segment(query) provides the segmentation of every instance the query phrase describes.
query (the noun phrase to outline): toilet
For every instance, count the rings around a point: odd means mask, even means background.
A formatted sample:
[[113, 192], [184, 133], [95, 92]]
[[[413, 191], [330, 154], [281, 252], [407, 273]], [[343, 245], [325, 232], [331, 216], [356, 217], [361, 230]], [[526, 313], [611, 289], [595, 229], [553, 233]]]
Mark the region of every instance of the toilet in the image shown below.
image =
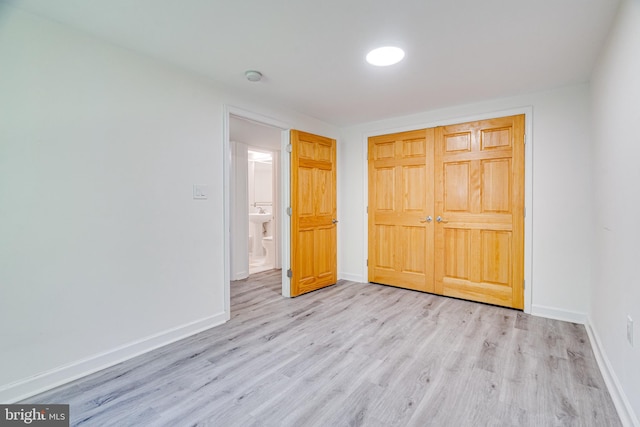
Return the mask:
[[268, 236], [263, 238], [262, 239], [262, 246], [264, 247], [265, 251], [265, 258], [263, 264], [266, 265], [274, 265], [274, 247], [273, 236]]

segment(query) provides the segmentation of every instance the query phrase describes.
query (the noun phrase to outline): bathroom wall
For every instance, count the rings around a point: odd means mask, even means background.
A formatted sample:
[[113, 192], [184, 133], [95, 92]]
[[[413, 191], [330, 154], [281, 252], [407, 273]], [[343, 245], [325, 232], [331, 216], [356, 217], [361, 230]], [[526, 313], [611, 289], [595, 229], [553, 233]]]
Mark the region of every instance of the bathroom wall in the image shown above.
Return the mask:
[[[273, 166], [269, 163], [254, 162], [254, 180], [253, 195], [252, 193], [253, 200], [251, 203], [255, 202], [260, 203], [273, 203]], [[272, 206], [263, 206], [267, 212], [272, 212]]]
[[[265, 212], [274, 213], [273, 198], [273, 171], [272, 164], [249, 160], [248, 165], [248, 172], [249, 192], [248, 196], [249, 206], [249, 212], [254, 213], [259, 212], [262, 208]], [[265, 236], [273, 236], [273, 220], [268, 222], [264, 226], [265, 233], [257, 237], [253, 235], [255, 229], [253, 224], [249, 224], [249, 235], [251, 239], [260, 239]], [[262, 247], [261, 252], [253, 255], [256, 256], [263, 256]]]
[[[244, 219], [248, 217], [249, 207], [247, 202], [248, 196], [248, 152], [246, 144], [231, 141], [231, 154], [232, 158], [231, 167], [230, 192], [230, 208], [233, 213], [230, 217], [231, 236], [249, 236], [250, 225]], [[249, 238], [232, 238], [230, 241], [230, 274], [231, 280], [240, 280], [249, 276]]]

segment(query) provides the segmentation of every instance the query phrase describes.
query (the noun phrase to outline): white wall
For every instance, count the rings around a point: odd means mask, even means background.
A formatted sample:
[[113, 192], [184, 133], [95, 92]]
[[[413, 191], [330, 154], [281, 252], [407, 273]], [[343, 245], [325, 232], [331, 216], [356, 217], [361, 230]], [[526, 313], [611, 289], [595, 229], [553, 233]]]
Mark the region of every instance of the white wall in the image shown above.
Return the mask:
[[[638, 163], [640, 156], [640, 134], [637, 127], [640, 122], [640, 1], [624, 1], [608, 42], [601, 56], [592, 81], [592, 102], [595, 155], [594, 179], [596, 190], [595, 204], [596, 218], [593, 228], [596, 234], [595, 276], [590, 317], [591, 324], [613, 371], [614, 379], [623, 390], [630, 416], [638, 426], [640, 411], [640, 305], [640, 281], [637, 269], [640, 261], [640, 167]], [[634, 348], [627, 342], [626, 333], [627, 314], [635, 321]]]
[[[0, 337], [0, 401], [8, 402], [226, 320], [224, 257], [223, 112], [225, 103], [261, 114], [307, 131], [336, 137], [335, 129], [318, 121], [225, 93], [208, 81], [61, 26], [0, 4]], [[209, 185], [208, 200], [192, 199], [192, 184]]]
[[366, 135], [388, 133], [393, 131], [434, 126], [444, 123], [462, 122], [472, 117], [525, 107], [532, 107], [533, 134], [528, 137], [533, 153], [533, 183], [526, 189], [533, 197], [533, 206], [527, 206], [527, 214], [533, 217], [533, 235], [527, 245], [532, 245], [532, 309], [534, 313], [577, 321], [586, 320], [588, 310], [592, 277], [591, 271], [593, 247], [590, 179], [591, 155], [589, 137], [589, 86], [585, 84], [550, 91], [418, 114], [355, 126], [342, 130], [338, 184], [340, 189], [339, 266], [339, 277], [363, 281], [367, 278], [365, 263], [367, 255], [365, 221], [366, 193], [364, 193], [367, 166], [365, 148]]
[[239, 142], [231, 141], [230, 189], [230, 265], [230, 280], [237, 280], [246, 279], [249, 275], [249, 235], [250, 225], [247, 219], [249, 212], [248, 191], [249, 185], [248, 150], [247, 145]]
[[[254, 192], [252, 196], [254, 202], [263, 203], [272, 203], [273, 201], [272, 183], [273, 179], [272, 172], [272, 164], [257, 162], [252, 162], [255, 164], [254, 169]], [[266, 206], [264, 210], [271, 211], [271, 206]]]

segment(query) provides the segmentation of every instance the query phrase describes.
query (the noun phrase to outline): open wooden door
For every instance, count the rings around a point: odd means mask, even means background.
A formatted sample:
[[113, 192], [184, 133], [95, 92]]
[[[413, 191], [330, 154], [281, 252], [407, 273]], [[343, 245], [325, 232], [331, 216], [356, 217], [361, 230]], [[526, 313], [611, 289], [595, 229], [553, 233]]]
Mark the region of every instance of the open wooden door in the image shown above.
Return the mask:
[[334, 284], [337, 280], [337, 253], [336, 184], [336, 140], [295, 130], [291, 130], [290, 141], [292, 146], [291, 163], [291, 296], [295, 296]]
[[435, 192], [436, 219], [435, 224], [436, 247], [435, 254], [435, 292], [444, 295], [521, 309], [524, 305], [523, 283], [524, 277], [524, 115], [518, 115], [436, 128], [435, 145], [435, 165], [437, 178]]

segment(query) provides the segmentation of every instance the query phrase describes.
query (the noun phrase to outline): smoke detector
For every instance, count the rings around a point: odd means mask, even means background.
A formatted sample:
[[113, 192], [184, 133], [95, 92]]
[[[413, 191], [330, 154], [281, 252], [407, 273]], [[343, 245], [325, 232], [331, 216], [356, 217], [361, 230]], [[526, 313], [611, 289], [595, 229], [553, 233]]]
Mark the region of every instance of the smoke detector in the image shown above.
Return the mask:
[[248, 81], [255, 82], [257, 82], [261, 80], [263, 76], [259, 71], [251, 70], [247, 70], [245, 73], [245, 77], [246, 77]]

